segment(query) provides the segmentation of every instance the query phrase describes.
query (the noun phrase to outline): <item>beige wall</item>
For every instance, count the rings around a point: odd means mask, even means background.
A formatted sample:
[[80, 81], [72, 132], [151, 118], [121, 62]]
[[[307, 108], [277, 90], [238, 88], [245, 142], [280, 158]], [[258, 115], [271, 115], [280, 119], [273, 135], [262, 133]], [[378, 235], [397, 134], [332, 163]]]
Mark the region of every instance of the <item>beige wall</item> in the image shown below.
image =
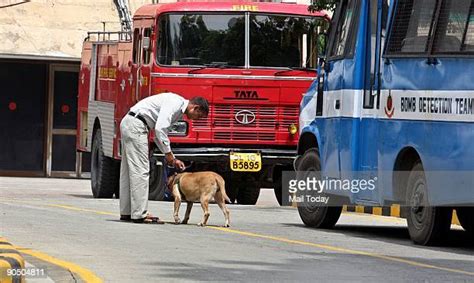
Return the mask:
[[[86, 36], [87, 31], [104, 29], [102, 22], [106, 21], [107, 30], [120, 30], [118, 14], [112, 0], [33, 0], [29, 2], [14, 6], [6, 5], [21, 2], [21, 0], [0, 0], [0, 53], [0, 57], [9, 54], [48, 56], [71, 58], [79, 58], [83, 40]], [[141, 5], [153, 2], [142, 0], [131, 0], [132, 12]]]
[[[0, 53], [0, 57], [6, 57], [11, 55], [34, 56], [46, 56], [75, 59], [80, 58], [82, 43], [88, 31], [100, 31], [104, 28], [102, 22], [106, 21], [106, 30], [111, 31], [120, 30], [118, 14], [112, 0], [32, 0], [28, 2], [21, 0], [0, 0]], [[153, 0], [129, 0], [132, 15], [141, 5], [153, 3]], [[307, 4], [311, 0], [289, 0], [289, 1]], [[175, 2], [175, 0], [161, 0], [160, 3]], [[22, 4], [11, 6], [18, 3]]]

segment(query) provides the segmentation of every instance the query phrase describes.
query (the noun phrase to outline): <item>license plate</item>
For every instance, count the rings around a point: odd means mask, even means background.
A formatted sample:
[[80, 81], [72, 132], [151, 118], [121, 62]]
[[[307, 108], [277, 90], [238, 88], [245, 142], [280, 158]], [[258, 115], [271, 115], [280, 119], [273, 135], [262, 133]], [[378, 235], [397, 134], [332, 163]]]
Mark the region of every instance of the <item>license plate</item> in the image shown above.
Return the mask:
[[262, 166], [261, 156], [260, 153], [243, 153], [231, 152], [230, 155], [230, 167], [232, 171], [256, 172], [260, 171]]

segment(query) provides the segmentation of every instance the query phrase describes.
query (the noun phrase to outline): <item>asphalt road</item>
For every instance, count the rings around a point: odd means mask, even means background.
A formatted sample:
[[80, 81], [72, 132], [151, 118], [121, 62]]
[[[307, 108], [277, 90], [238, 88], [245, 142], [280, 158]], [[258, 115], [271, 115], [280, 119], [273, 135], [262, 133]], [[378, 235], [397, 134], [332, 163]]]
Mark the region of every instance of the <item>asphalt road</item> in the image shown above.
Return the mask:
[[[223, 215], [216, 205], [211, 205], [210, 226], [202, 228], [196, 226], [202, 215], [200, 205], [194, 205], [189, 225], [149, 225], [118, 222], [118, 200], [91, 198], [88, 180], [16, 178], [0, 178], [0, 235], [26, 251], [35, 251], [26, 255], [26, 260], [35, 266], [47, 266], [48, 280], [67, 282], [72, 282], [79, 277], [64, 271], [64, 265], [46, 264], [35, 252], [61, 260], [90, 272], [106, 282], [142, 282], [197, 281], [357, 281], [474, 281], [474, 242], [458, 227], [454, 227], [446, 247], [422, 247], [413, 245], [409, 239], [404, 219], [356, 214], [343, 214], [335, 230], [318, 230], [306, 228], [300, 220], [296, 208], [278, 208], [271, 191], [264, 190], [257, 206], [231, 205], [231, 229], [219, 227], [224, 223]], [[172, 220], [172, 202], [150, 202], [149, 210], [168, 221]]]

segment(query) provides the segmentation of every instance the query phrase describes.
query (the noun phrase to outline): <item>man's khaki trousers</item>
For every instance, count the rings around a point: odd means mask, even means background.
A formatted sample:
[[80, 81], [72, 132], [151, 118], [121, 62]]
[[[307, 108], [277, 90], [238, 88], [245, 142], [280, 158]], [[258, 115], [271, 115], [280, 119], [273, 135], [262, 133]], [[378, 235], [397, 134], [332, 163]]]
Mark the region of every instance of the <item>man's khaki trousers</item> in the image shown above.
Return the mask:
[[147, 211], [149, 190], [149, 173], [148, 140], [148, 129], [142, 121], [134, 117], [127, 114], [122, 120], [120, 126], [121, 134], [122, 158], [120, 172], [120, 211], [121, 215], [131, 215], [131, 219], [142, 219], [147, 215]]

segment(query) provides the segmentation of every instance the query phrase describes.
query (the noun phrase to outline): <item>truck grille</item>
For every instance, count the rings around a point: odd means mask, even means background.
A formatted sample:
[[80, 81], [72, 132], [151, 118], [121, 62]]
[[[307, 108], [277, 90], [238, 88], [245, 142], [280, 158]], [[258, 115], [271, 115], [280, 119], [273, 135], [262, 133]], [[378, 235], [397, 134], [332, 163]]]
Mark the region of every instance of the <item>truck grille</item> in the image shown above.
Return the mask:
[[275, 133], [270, 133], [254, 132], [248, 131], [250, 132], [235, 131], [229, 132], [217, 131], [215, 132], [214, 133], [214, 139], [219, 140], [250, 140], [259, 141], [257, 140], [266, 141], [274, 141], [275, 139]]
[[[264, 106], [232, 105], [222, 105], [218, 104], [210, 107], [210, 114], [208, 118], [204, 119], [194, 120], [193, 123], [194, 130], [198, 131], [204, 129], [214, 128], [213, 138], [217, 140], [235, 140], [274, 141], [276, 136], [275, 131], [284, 129], [285, 130], [292, 124], [298, 125], [298, 119], [299, 111], [298, 107], [282, 106], [284, 107]], [[235, 116], [238, 112], [244, 110], [248, 110], [255, 114], [255, 121], [249, 124], [242, 124], [236, 121]]]

